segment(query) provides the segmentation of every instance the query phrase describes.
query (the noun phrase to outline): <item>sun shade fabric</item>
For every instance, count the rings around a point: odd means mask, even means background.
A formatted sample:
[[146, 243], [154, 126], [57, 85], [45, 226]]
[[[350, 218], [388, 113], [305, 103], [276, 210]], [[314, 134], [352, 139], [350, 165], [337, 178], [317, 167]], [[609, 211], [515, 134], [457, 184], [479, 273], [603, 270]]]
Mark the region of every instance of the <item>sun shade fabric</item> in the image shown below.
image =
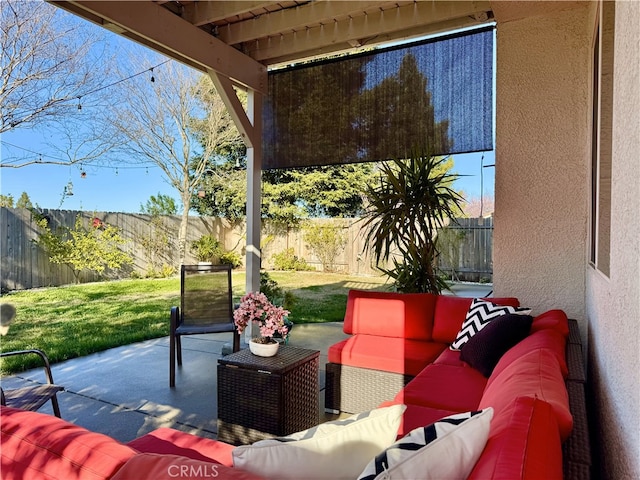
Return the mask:
[[428, 154], [439, 155], [489, 150], [493, 148], [493, 27], [433, 39], [424, 42], [269, 72], [269, 93], [264, 105], [263, 169], [286, 168], [385, 160], [395, 158], [407, 158], [414, 149], [427, 149]]

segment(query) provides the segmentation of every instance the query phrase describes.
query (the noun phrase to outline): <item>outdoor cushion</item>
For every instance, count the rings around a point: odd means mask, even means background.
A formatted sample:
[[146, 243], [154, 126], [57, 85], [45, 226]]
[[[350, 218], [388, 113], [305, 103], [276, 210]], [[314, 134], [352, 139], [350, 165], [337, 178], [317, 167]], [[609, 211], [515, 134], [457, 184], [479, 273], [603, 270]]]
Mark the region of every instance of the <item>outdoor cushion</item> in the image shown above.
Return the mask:
[[0, 466], [3, 480], [21, 479], [64, 480], [101, 480], [111, 478], [114, 474], [125, 462], [136, 454], [135, 450], [116, 441], [108, 436], [92, 432], [54, 416], [28, 411], [19, 410], [2, 406], [0, 410], [1, 421], [0, 425], [1, 461]]
[[[401, 424], [398, 429], [397, 439], [398, 439], [406, 435], [416, 428], [434, 423], [436, 421], [448, 416], [459, 412], [444, 409], [440, 409], [414, 404], [406, 404], [406, 408], [402, 416]], [[380, 407], [390, 406], [396, 404], [401, 404], [394, 401], [386, 401], [381, 404]]]
[[216, 478], [227, 480], [266, 480], [262, 476], [240, 469], [230, 467], [215, 463], [202, 461], [176, 455], [166, 454], [142, 453], [131, 458], [110, 480], [173, 480], [177, 479], [202, 480], [210, 480]]
[[390, 478], [405, 479], [465, 479], [475, 465], [483, 450], [488, 438], [493, 410], [489, 408], [481, 412], [458, 413], [428, 425], [415, 429], [379, 454], [370, 462], [357, 480], [386, 480]]
[[427, 365], [432, 362], [447, 346], [445, 344], [392, 337], [375, 336], [359, 334], [348, 338], [331, 346], [328, 350], [328, 361], [334, 363], [356, 367], [366, 368], [415, 376]]
[[433, 363], [436, 364], [445, 364], [453, 366], [464, 366], [469, 364], [460, 359], [460, 353], [462, 352], [455, 350], [451, 350], [450, 348], [446, 348], [438, 357]]
[[564, 311], [557, 309], [553, 309], [545, 312], [535, 317], [532, 324], [531, 331], [532, 333], [543, 329], [555, 329], [565, 337], [568, 337], [569, 333], [569, 327], [567, 315]]
[[471, 338], [489, 324], [493, 320], [507, 314], [516, 314], [527, 315], [532, 311], [529, 308], [505, 306], [500, 305], [479, 299], [474, 299], [465, 317], [465, 319], [454, 341], [451, 345], [451, 349], [461, 349], [468, 341]]
[[480, 331], [468, 340], [461, 350], [460, 358], [479, 371], [488, 378], [496, 365], [505, 352], [528, 336], [533, 318], [528, 315], [516, 315], [508, 314], [495, 319]]
[[231, 453], [235, 447], [222, 441], [213, 440], [201, 437], [169, 428], [159, 428], [126, 444], [140, 453], [150, 453], [178, 455], [196, 460], [213, 462], [228, 466], [233, 466], [233, 461]]
[[405, 409], [405, 405], [393, 405], [354, 415], [345, 419], [323, 423], [313, 428], [284, 437], [262, 440], [250, 445], [240, 446], [233, 450], [234, 466], [276, 479], [324, 479], [331, 480], [356, 478], [372, 458], [395, 441], [402, 414]]
[[[473, 299], [468, 297], [458, 297], [446, 295], [438, 295], [436, 303], [434, 316], [432, 337], [433, 341], [450, 344], [454, 341], [464, 321]], [[499, 305], [518, 307], [519, 303], [518, 298], [508, 297], [502, 298], [482, 298], [481, 300], [489, 301]]]
[[516, 397], [509, 405], [500, 412], [495, 412], [488, 441], [482, 454], [467, 480], [562, 480], [563, 476], [561, 443], [554, 412], [550, 405], [542, 400], [531, 397]]
[[505, 353], [496, 365], [489, 380], [488, 384], [492, 383], [499, 373], [509, 366], [517, 359], [532, 351], [540, 349], [545, 349], [553, 353], [557, 360], [564, 378], [568, 376], [568, 369], [566, 361], [565, 349], [566, 345], [566, 338], [554, 329], [543, 329], [532, 333]]
[[487, 380], [480, 372], [467, 365], [460, 367], [442, 364], [432, 364], [427, 367], [413, 379], [393, 398], [396, 403], [414, 404], [449, 410], [456, 412], [462, 412], [476, 410], [482, 396]]
[[431, 335], [436, 296], [428, 293], [398, 293], [355, 290], [349, 290], [348, 298], [343, 327], [344, 332], [348, 334], [362, 334], [395, 337], [427, 341], [431, 339]]
[[527, 396], [536, 397], [549, 403], [552, 407], [556, 417], [561, 437], [563, 441], [569, 436], [573, 425], [573, 420], [569, 406], [567, 389], [557, 359], [553, 353], [545, 349], [539, 349], [530, 352], [516, 359], [497, 375], [493, 375], [485, 390], [479, 405], [478, 410], [492, 406], [498, 416], [510, 404], [513, 398], [520, 396]]

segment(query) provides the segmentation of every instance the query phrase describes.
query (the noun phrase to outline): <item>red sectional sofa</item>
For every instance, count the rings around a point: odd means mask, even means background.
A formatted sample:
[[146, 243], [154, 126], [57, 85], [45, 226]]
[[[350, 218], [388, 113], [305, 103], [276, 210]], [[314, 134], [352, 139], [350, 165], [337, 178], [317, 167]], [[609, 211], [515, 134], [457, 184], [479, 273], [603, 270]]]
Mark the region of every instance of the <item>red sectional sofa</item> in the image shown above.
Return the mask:
[[[559, 310], [546, 312], [531, 321], [529, 334], [500, 357], [488, 378], [464, 361], [461, 352], [451, 350], [448, 345], [455, 336], [472, 300], [452, 297], [416, 296], [359, 292], [351, 292], [344, 329], [358, 338], [343, 341], [329, 352], [330, 361], [345, 360], [344, 367], [391, 374], [404, 383], [376, 407], [400, 404], [406, 405], [397, 434], [399, 439], [417, 427], [423, 427], [452, 414], [492, 407], [493, 413], [486, 443], [468, 479], [532, 479], [589, 478], [590, 464], [584, 395], [584, 377], [577, 324]], [[123, 445], [104, 435], [91, 432], [53, 416], [1, 407], [1, 470], [3, 479], [122, 479], [220, 478], [257, 479], [261, 476], [232, 466], [235, 446], [164, 428]], [[504, 303], [517, 305], [516, 299], [503, 299]], [[384, 321], [367, 321], [364, 317], [379, 318]], [[252, 465], [255, 472], [262, 473], [261, 466]], [[409, 358], [405, 363], [401, 356], [404, 352]], [[379, 338], [391, 338], [388, 343]]]

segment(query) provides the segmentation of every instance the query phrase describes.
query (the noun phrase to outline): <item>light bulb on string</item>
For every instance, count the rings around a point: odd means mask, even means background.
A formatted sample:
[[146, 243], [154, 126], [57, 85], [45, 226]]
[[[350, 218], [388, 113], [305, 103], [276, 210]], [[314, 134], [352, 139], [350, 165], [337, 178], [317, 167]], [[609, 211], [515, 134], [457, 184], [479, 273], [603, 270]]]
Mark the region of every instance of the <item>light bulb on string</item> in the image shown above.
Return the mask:
[[151, 83], [154, 83], [155, 82], [155, 78], [153, 72], [153, 67], [151, 67], [150, 70], [151, 74], [151, 78], [150, 79]]
[[116, 166], [115, 171], [115, 175], [118, 176], [119, 172], [118, 173], [118, 169]]
[[78, 99], [78, 103], [77, 108], [78, 110], [82, 110], [81, 100], [81, 96], [78, 96], [77, 99]]

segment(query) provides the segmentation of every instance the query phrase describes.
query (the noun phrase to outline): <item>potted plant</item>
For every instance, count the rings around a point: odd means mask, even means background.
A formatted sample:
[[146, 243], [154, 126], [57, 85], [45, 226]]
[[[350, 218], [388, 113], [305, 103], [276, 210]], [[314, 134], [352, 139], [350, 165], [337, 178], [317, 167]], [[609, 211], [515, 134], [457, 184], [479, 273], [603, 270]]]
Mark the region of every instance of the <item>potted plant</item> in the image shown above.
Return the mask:
[[429, 292], [437, 294], [448, 287], [444, 279], [438, 275], [435, 263], [438, 255], [437, 243], [437, 232], [460, 211], [460, 203], [464, 198], [451, 187], [457, 175], [448, 173], [446, 158], [432, 156], [425, 153], [415, 153], [408, 159], [385, 162], [381, 164], [378, 180], [370, 185], [366, 193], [368, 207], [364, 217], [367, 247], [373, 251], [378, 268], [392, 279], [396, 290], [403, 293]]
[[272, 356], [276, 354], [279, 344], [273, 337], [277, 332], [285, 339], [288, 332], [288, 328], [286, 324], [286, 318], [289, 312], [283, 308], [272, 304], [263, 293], [251, 292], [242, 297], [241, 301], [238, 307], [234, 312], [234, 321], [239, 333], [242, 333], [249, 324], [256, 324], [259, 328], [259, 336], [253, 337], [249, 343], [249, 347], [254, 354], [261, 356]]
[[204, 263], [215, 263], [219, 258], [222, 252], [220, 243], [213, 235], [203, 235], [197, 240], [192, 241], [190, 245], [191, 252], [195, 255], [198, 261]]

